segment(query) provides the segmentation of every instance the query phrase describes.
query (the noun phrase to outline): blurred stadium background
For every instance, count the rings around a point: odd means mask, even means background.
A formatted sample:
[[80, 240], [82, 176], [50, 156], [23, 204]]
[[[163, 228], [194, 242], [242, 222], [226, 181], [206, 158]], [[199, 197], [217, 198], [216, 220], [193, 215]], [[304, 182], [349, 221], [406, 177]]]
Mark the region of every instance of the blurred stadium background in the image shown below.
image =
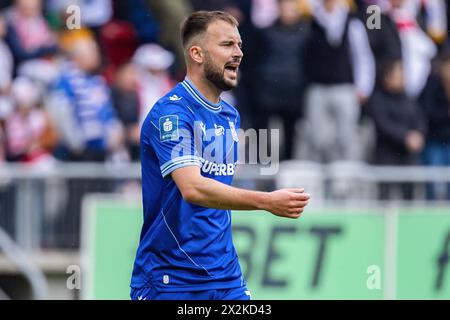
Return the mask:
[[[445, 0], [63, 0], [0, 0], [0, 299], [128, 299], [130, 274], [142, 221], [140, 192], [139, 125], [155, 101], [185, 75], [178, 31], [181, 20], [194, 10], [228, 10], [239, 20], [244, 49], [240, 86], [223, 96], [240, 109], [243, 129], [280, 129], [280, 144], [274, 141], [271, 147], [280, 148], [280, 166], [275, 174], [263, 175], [261, 169], [271, 166], [262, 158], [255, 164], [242, 164], [237, 170], [235, 186], [268, 191], [282, 187], [303, 186], [311, 195], [311, 203], [299, 221], [285, 221], [264, 213], [236, 212], [233, 217], [234, 241], [254, 299], [450, 299], [450, 48], [448, 38], [450, 7]], [[242, 152], [248, 151], [249, 142], [242, 145]]]

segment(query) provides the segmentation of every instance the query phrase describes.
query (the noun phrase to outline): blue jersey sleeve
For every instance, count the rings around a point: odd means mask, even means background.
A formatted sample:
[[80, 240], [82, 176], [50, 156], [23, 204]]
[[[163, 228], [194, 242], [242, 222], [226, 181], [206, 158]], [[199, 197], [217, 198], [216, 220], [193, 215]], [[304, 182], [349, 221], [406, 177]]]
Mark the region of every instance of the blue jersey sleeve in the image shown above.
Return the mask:
[[175, 170], [182, 167], [195, 165], [201, 167], [202, 165], [196, 146], [194, 132], [194, 118], [192, 114], [181, 105], [174, 104], [155, 105], [156, 110], [151, 111], [148, 119], [151, 123], [146, 127], [148, 131], [148, 140], [158, 159], [162, 176], [166, 177]]

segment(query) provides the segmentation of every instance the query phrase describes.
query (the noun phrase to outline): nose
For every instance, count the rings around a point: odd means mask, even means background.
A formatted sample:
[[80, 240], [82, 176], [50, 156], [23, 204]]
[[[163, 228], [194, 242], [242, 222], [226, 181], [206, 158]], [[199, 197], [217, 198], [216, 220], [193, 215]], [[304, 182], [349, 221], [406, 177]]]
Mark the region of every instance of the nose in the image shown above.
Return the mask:
[[233, 57], [241, 59], [243, 56], [244, 55], [242, 50], [240, 46], [238, 45], [236, 45], [235, 48], [233, 55]]

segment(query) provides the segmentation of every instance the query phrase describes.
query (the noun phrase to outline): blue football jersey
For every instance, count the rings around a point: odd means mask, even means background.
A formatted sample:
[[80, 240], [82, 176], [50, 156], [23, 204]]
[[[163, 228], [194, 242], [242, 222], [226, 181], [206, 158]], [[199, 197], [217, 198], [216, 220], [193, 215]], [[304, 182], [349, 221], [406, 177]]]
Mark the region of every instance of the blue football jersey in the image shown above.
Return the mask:
[[169, 174], [178, 168], [186, 166], [199, 166], [202, 175], [228, 185], [231, 185], [237, 161], [239, 114], [235, 108], [221, 99], [218, 104], [213, 104], [204, 97], [187, 78], [182, 82], [178, 83], [169, 93], [157, 102], [146, 117], [141, 132], [142, 185], [144, 220], [131, 281], [131, 287], [153, 287], [157, 290], [171, 292], [204, 290], [245, 286], [236, 251], [232, 242], [231, 221], [231, 211], [208, 208], [186, 202]]

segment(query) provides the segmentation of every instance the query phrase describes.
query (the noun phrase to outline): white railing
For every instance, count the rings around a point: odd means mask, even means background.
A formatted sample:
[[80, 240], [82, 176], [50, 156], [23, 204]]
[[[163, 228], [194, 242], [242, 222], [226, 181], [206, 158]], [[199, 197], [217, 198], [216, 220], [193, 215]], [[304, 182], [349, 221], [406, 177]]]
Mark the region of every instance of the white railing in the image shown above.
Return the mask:
[[[92, 180], [108, 185], [108, 192], [129, 192], [140, 193], [139, 182], [141, 175], [141, 168], [139, 163], [118, 166], [109, 164], [95, 163], [59, 163], [52, 167], [43, 168], [20, 164], [0, 164], [0, 224], [7, 215], [14, 226], [8, 230], [13, 235], [14, 241], [2, 231], [0, 239], [0, 246], [4, 255], [9, 257], [16, 256], [15, 260], [9, 259], [29, 278], [33, 288], [33, 297], [38, 298], [44, 297], [48, 289], [42, 275], [25, 257], [31, 253], [40, 251], [45, 234], [44, 225], [59, 215], [67, 217], [61, 220], [68, 225], [62, 232], [69, 232], [72, 238], [79, 230], [74, 222], [80, 218], [80, 211], [67, 212], [67, 208], [90, 192], [99, 192], [91, 189]], [[426, 201], [425, 192], [426, 185], [431, 183], [450, 184], [450, 167], [424, 167], [420, 166], [400, 167], [380, 167], [358, 162], [337, 162], [325, 165], [307, 161], [288, 161], [280, 164], [277, 175], [262, 175], [261, 167], [256, 165], [239, 165], [236, 171], [235, 184], [241, 187], [268, 190], [286, 187], [304, 187], [311, 195], [312, 203], [319, 206], [338, 201], [358, 202], [368, 204], [378, 200], [378, 191], [380, 183], [407, 183], [415, 187], [415, 201]], [[115, 187], [128, 181], [135, 182], [135, 188], [125, 190]], [[60, 249], [58, 241], [54, 241], [52, 249]], [[61, 230], [56, 230], [56, 235], [61, 236]], [[48, 230], [54, 230], [51, 226]]]
[[[261, 175], [261, 169], [267, 166], [243, 164], [238, 166], [237, 170], [236, 179], [274, 180], [279, 178], [280, 173], [289, 170], [292, 177], [299, 175], [313, 175], [321, 179], [332, 178], [360, 179], [377, 182], [450, 182], [450, 167], [404, 166], [375, 166], [360, 162], [336, 162], [329, 164], [322, 164], [306, 161], [291, 160], [280, 163], [278, 173], [274, 175]], [[38, 179], [57, 178], [68, 179], [73, 178], [138, 179], [141, 175], [139, 163], [119, 164], [87, 163], [68, 163], [62, 162], [53, 166], [44, 168], [25, 164], [0, 164], [0, 179]]]
[[[92, 192], [122, 193], [129, 192], [140, 194], [139, 180], [141, 175], [139, 163], [120, 165], [97, 163], [59, 163], [54, 166], [45, 168], [19, 164], [0, 164], [0, 222], [7, 220], [13, 225], [9, 231], [14, 234], [14, 238], [26, 251], [41, 247], [43, 238], [52, 237], [52, 232], [56, 235], [49, 247], [59, 246], [59, 241], [69, 233], [73, 240], [68, 240], [69, 244], [74, 243], [73, 248], [77, 247], [76, 239], [79, 235], [80, 203], [83, 196]], [[450, 167], [379, 167], [357, 162], [337, 162], [325, 165], [312, 162], [298, 161], [288, 161], [280, 164], [277, 175], [262, 175], [261, 165], [239, 165], [236, 171], [235, 186], [268, 191], [275, 188], [292, 187], [304, 187], [311, 196], [311, 205], [320, 206], [334, 201], [367, 203], [379, 200], [379, 183], [409, 183], [413, 188], [413, 200], [426, 201], [426, 185], [432, 183], [440, 183], [441, 187], [450, 181]], [[129, 181], [134, 181], [134, 188], [120, 188]], [[393, 198], [397, 197], [398, 190], [392, 189]], [[61, 216], [62, 225], [54, 222]]]

